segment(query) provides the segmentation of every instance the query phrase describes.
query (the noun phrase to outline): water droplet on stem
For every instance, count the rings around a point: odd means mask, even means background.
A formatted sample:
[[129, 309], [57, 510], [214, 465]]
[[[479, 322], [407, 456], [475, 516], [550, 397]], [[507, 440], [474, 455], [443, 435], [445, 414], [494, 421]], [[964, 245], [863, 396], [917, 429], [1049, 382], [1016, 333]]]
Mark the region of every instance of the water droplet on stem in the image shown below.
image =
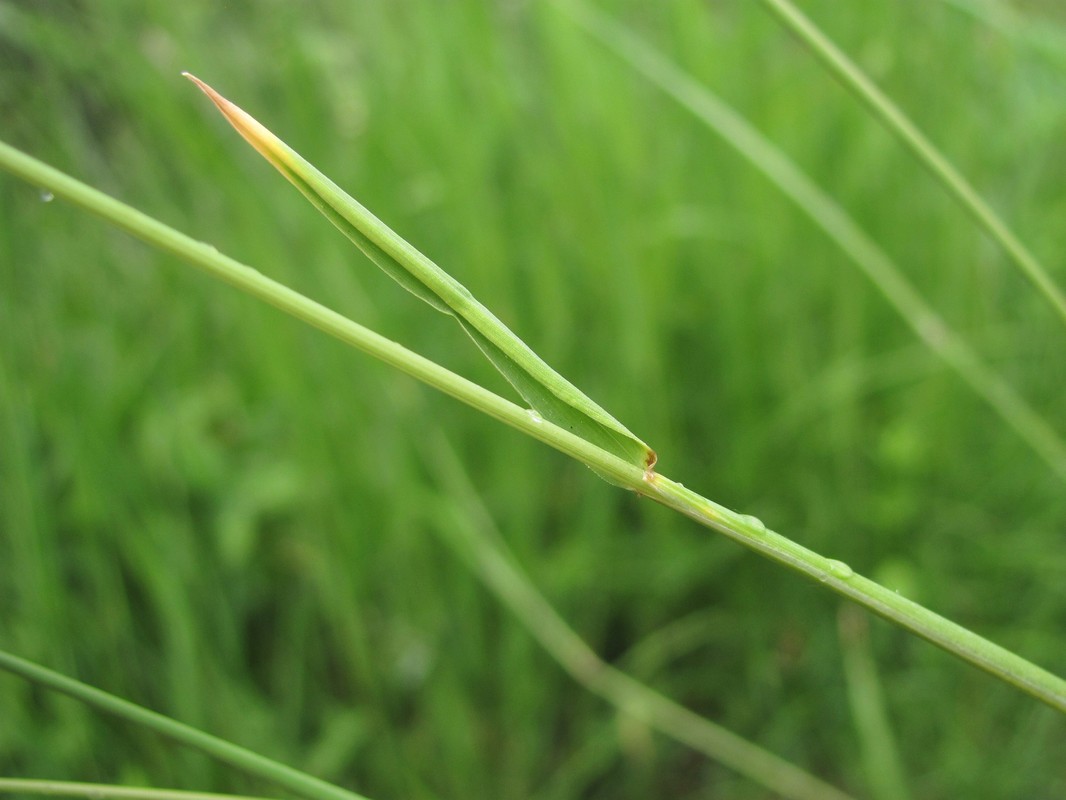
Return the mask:
[[847, 579], [852, 577], [854, 573], [851, 567], [847, 564], [841, 561], [829, 559], [828, 564], [829, 574], [838, 579]]
[[754, 529], [754, 532], [761, 534], [766, 532], [766, 526], [764, 522], [757, 517], [750, 515], [740, 515], [740, 521], [750, 528]]

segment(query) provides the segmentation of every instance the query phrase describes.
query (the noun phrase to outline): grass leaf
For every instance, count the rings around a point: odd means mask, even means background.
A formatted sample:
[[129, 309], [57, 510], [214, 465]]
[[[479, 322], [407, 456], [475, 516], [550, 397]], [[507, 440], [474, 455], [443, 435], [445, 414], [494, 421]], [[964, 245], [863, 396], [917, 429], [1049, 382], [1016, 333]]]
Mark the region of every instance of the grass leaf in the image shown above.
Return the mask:
[[505, 325], [471, 295], [467, 289], [401, 237], [247, 113], [194, 76], [184, 73], [209, 97], [238, 132], [281, 173], [302, 192], [314, 206], [359, 247], [367, 257], [408, 290], [438, 310], [453, 315], [485, 355], [540, 416], [633, 465], [650, 470], [657, 458], [654, 451], [541, 359]]

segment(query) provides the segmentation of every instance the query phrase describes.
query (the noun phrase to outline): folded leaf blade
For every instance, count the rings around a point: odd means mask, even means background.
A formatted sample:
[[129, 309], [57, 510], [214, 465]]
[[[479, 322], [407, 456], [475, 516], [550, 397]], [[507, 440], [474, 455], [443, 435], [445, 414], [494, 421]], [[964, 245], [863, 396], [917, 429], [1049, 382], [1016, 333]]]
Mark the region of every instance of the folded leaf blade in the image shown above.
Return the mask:
[[230, 123], [259, 153], [291, 182], [328, 219], [357, 245], [371, 260], [405, 288], [441, 312], [454, 316], [480, 349], [539, 415], [633, 464], [650, 470], [656, 459], [655, 452], [597, 404], [550, 367], [460, 284], [386, 225], [252, 117], [194, 76], [185, 73], [215, 104]]

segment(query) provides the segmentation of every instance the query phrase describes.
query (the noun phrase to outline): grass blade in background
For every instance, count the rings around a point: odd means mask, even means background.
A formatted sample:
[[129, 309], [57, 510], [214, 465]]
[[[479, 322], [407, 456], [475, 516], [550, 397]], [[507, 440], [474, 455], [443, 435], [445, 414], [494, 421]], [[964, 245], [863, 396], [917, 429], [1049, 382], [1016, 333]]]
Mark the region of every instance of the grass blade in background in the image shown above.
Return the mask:
[[0, 669], [22, 677], [39, 686], [62, 693], [97, 710], [139, 725], [180, 744], [192, 748], [255, 777], [271, 782], [309, 800], [367, 800], [363, 796], [326, 782], [261, 755], [81, 682], [0, 650]]
[[1005, 251], [1016, 266], [1054, 308], [1062, 322], [1066, 325], [1066, 297], [1042, 265], [970, 184], [900, 109], [813, 23], [788, 0], [762, 0], [768, 9], [801, 41], [807, 46], [828, 70], [860, 99], [881, 123], [896, 136], [927, 170], [938, 180]]
[[224, 794], [145, 787], [133, 787], [120, 785], [27, 779], [0, 778], [0, 793], [27, 794], [49, 796], [79, 797], [93, 800], [273, 800], [270, 798], [262, 798], [243, 795]]
[[543, 361], [535, 353], [461, 285], [239, 107], [225, 99], [206, 84], [186, 72], [186, 76], [201, 88], [238, 132], [309, 199], [312, 204], [363, 251], [365, 255], [408, 290], [438, 310], [453, 316], [477, 345], [539, 415], [641, 469], [653, 467], [656, 457], [654, 451]]
[[1066, 31], [1050, 22], [1041, 20], [1038, 15], [1029, 15], [1011, 5], [995, 0], [940, 0], [946, 5], [961, 13], [971, 17], [987, 27], [1012, 40], [1014, 44], [1023, 46], [1060, 65], [1066, 64]]
[[884, 694], [870, 642], [868, 617], [859, 609], [851, 605], [845, 605], [839, 610], [837, 622], [849, 702], [861, 751], [865, 774], [871, 797], [877, 800], [909, 800], [912, 796], [907, 783], [886, 706]]
[[821, 189], [788, 158], [735, 111], [713, 93], [619, 23], [578, 0], [559, 0], [556, 5], [620, 58], [705, 123], [760, 170], [807, 214], [862, 270], [930, 350], [937, 354], [1016, 432], [1059, 478], [1066, 480], [1066, 442], [1007, 382], [991, 370], [915, 289], [898, 266], [889, 257], [826, 192]]
[[[618, 709], [660, 733], [686, 745], [785, 798], [814, 800], [846, 800], [850, 795], [675, 702], [607, 663], [569, 626], [520, 569], [495, 528], [492, 518], [465, 473], [453, 447], [441, 433], [423, 446], [424, 457], [448, 492], [427, 506], [435, 511], [427, 520], [464, 561], [468, 562], [489, 590], [574, 679]], [[451, 506], [454, 513], [436, 513]]]

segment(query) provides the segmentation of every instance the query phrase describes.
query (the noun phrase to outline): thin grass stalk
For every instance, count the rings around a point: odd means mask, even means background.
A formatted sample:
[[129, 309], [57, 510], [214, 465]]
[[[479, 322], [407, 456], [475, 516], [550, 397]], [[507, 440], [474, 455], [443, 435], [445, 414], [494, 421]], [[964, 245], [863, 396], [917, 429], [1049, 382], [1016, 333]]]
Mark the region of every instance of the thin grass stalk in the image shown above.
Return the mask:
[[788, 0], [762, 0], [767, 9], [816, 56], [818, 60], [868, 108], [872, 113], [947, 190], [985, 231], [1002, 247], [1012, 262], [1055, 310], [1061, 322], [1066, 323], [1066, 296], [1037, 259], [963, 176], [895, 103], [871, 81], [867, 75], [808, 18]]
[[930, 641], [1066, 713], [1066, 681], [1034, 665], [1014, 653], [987, 640], [885, 587], [856, 573], [846, 563], [823, 557], [767, 528], [760, 520], [733, 512], [660, 475], [651, 475], [644, 494], [764, 555], [805, 575], [887, 619]]
[[928, 348], [950, 366], [1049, 467], [1060, 479], [1066, 481], [1066, 444], [1060, 436], [1026, 400], [988, 366], [919, 294], [898, 266], [889, 257], [826, 192], [821, 189], [787, 157], [731, 107], [633, 33], [609, 17], [576, 0], [560, 0], [556, 5], [622, 60], [696, 116], [744, 156], [820, 227], [861, 269]]
[[79, 797], [91, 800], [272, 800], [274, 799], [239, 795], [143, 787], [134, 787], [106, 784], [27, 779], [0, 778], [0, 794], [27, 794], [47, 796]]
[[308, 800], [368, 800], [364, 797], [227, 741], [24, 659], [0, 650], [0, 669], [19, 676], [39, 686], [64, 694], [97, 710], [144, 727], [168, 739], [201, 752], [250, 775], [270, 782]]
[[464, 471], [456, 453], [443, 435], [439, 434], [423, 447], [424, 457], [443, 484], [456, 507], [451, 515], [443, 516], [436, 512], [448, 506], [448, 500], [434, 499], [434, 514], [427, 520], [470, 565], [489, 590], [574, 679], [620, 711], [664, 735], [686, 745], [765, 788], [792, 800], [846, 800], [852, 796], [675, 702], [603, 661], [583, 639], [571, 628], [525, 574], [505, 545], [490, 515]]
[[837, 615], [839, 639], [841, 645], [846, 688], [862, 756], [867, 785], [873, 800], [909, 800], [913, 796], [909, 789], [896, 740], [889, 717], [870, 640], [868, 616], [854, 605], [843, 605]]
[[214, 246], [198, 241], [87, 185], [5, 144], [0, 141], [0, 166], [25, 180], [102, 218], [152, 246], [174, 255], [216, 278], [465, 403], [589, 465], [612, 480], [631, 485], [643, 475], [643, 470], [615, 456], [560, 427], [417, 354], [218, 251]]
[[1063, 65], [1066, 54], [1066, 28], [1050, 19], [1043, 21], [1038, 15], [1027, 13], [999, 0], [940, 0], [946, 5], [958, 12], [966, 15], [988, 28], [1012, 40], [1012, 44], [1021, 45], [1034, 51], [1058, 65]]
[[768, 529], [760, 520], [732, 511], [653, 471], [640, 469], [441, 366], [389, 340], [219, 252], [5, 144], [0, 141], [0, 167], [99, 216], [131, 234], [272, 305], [572, 457], [617, 484], [651, 498], [765, 556], [811, 578], [1059, 710], [1066, 713], [1066, 681], [884, 587], [853, 572], [847, 565], [820, 555]]

